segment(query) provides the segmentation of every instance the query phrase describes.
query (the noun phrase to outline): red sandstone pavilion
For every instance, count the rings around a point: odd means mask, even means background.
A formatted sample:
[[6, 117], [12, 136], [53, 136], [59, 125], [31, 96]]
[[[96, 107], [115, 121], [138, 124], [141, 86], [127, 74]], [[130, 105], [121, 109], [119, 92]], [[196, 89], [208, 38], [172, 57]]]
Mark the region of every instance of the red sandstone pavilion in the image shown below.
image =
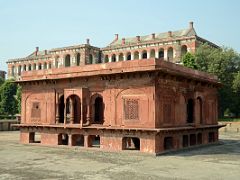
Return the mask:
[[[217, 106], [217, 89], [220, 85], [216, 76], [184, 67], [177, 64], [181, 56], [188, 51], [193, 52], [199, 44], [207, 41], [197, 36], [193, 27], [193, 23], [190, 23], [190, 27], [184, 30], [132, 38], [124, 38], [120, 41], [117, 35], [114, 41], [104, 48], [99, 48], [91, 46], [88, 39], [87, 44], [54, 49], [42, 52], [38, 49], [28, 57], [8, 61], [9, 72], [22, 87], [22, 106], [20, 130], [20, 143], [40, 143], [44, 145], [53, 145], [84, 146], [85, 148], [98, 147], [104, 150], [119, 151], [130, 149], [140, 150], [142, 152], [157, 154], [173, 150], [211, 143], [218, 141], [218, 130], [221, 126], [217, 122], [218, 111]], [[217, 46], [210, 42], [211, 46]]]

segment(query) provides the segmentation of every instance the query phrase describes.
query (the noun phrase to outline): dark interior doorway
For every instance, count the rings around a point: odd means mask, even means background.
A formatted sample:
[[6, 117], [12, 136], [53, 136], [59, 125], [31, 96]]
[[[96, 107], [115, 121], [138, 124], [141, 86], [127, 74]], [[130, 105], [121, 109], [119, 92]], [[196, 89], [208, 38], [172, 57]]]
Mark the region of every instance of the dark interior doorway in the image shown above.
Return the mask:
[[103, 122], [104, 110], [103, 98], [102, 97], [98, 97], [95, 99], [94, 108], [94, 123], [101, 123]]
[[189, 99], [187, 103], [187, 123], [193, 123], [194, 121], [194, 103], [193, 99]]
[[59, 100], [59, 123], [64, 123], [64, 95], [62, 95]]

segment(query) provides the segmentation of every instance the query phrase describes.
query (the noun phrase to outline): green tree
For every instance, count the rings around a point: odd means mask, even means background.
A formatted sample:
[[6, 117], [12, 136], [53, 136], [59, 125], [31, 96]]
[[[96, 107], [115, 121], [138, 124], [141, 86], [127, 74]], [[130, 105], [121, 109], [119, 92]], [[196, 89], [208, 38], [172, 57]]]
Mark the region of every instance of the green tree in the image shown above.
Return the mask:
[[9, 80], [6, 80], [2, 85], [0, 89], [0, 100], [1, 98], [0, 107], [0, 114], [5, 115], [15, 115], [17, 111], [17, 103], [16, 96], [17, 86], [13, 81]]
[[0, 79], [0, 88], [1, 86], [4, 82], [4, 80], [1, 76]]
[[181, 61], [182, 61], [184, 66], [194, 69], [198, 69], [195, 59], [195, 56], [192, 54], [188, 52], [182, 57]]
[[206, 44], [202, 44], [197, 50], [194, 56], [195, 56], [195, 61], [197, 66], [199, 70], [203, 71], [217, 75], [220, 81], [223, 85], [223, 86], [219, 91], [219, 97], [220, 115], [222, 116], [224, 115], [224, 111], [228, 108], [233, 113], [237, 115], [240, 114], [240, 98], [236, 92], [233, 87], [233, 83], [236, 76], [236, 74], [240, 69], [240, 58], [239, 54], [234, 51], [233, 49], [229, 48], [214, 48]]
[[17, 100], [18, 106], [17, 104], [18, 113], [21, 113], [21, 97], [22, 89], [20, 85], [18, 85], [16, 94], [17, 96]]

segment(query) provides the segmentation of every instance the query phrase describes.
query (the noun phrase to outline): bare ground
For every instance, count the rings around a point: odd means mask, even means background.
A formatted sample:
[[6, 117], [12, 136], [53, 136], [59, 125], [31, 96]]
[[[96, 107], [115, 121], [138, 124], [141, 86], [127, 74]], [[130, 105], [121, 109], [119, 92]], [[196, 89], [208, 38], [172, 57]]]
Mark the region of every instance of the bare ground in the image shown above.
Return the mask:
[[98, 150], [88, 150], [81, 148], [52, 147], [18, 144], [19, 132], [0, 132], [0, 179], [32, 179], [47, 179], [51, 180], [60, 179], [79, 179], [100, 180], [104, 179], [123, 180], [142, 180], [140, 179], [149, 180], [155, 179], [178, 180], [188, 179], [231, 180], [240, 180], [240, 132], [237, 132], [237, 128], [240, 127], [240, 123], [233, 123], [220, 131], [220, 143], [215, 145], [211, 145], [173, 153], [156, 157], [144, 154], [126, 151], [122, 153], [103, 152]]

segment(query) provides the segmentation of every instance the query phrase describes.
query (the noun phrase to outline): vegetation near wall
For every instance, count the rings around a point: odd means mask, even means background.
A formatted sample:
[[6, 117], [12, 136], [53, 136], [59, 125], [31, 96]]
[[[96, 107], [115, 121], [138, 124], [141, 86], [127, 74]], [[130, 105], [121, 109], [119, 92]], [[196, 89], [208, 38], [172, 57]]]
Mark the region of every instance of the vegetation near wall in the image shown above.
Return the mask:
[[195, 54], [191, 54], [189, 53], [185, 54], [182, 58], [182, 62], [185, 66], [207, 72], [212, 74], [217, 75], [220, 81], [223, 85], [223, 87], [219, 89], [218, 93], [219, 99], [219, 114], [221, 118], [225, 115], [230, 116], [240, 116], [240, 95], [239, 97], [240, 89], [240, 54], [236, 52], [232, 49], [223, 47], [217, 49], [212, 47], [207, 44], [203, 44], [197, 49]]
[[19, 109], [21, 98], [21, 88], [12, 80], [8, 80], [4, 81], [4, 80], [0, 78], [0, 119], [5, 119], [9, 118], [14, 115], [20, 112], [20, 107]]

